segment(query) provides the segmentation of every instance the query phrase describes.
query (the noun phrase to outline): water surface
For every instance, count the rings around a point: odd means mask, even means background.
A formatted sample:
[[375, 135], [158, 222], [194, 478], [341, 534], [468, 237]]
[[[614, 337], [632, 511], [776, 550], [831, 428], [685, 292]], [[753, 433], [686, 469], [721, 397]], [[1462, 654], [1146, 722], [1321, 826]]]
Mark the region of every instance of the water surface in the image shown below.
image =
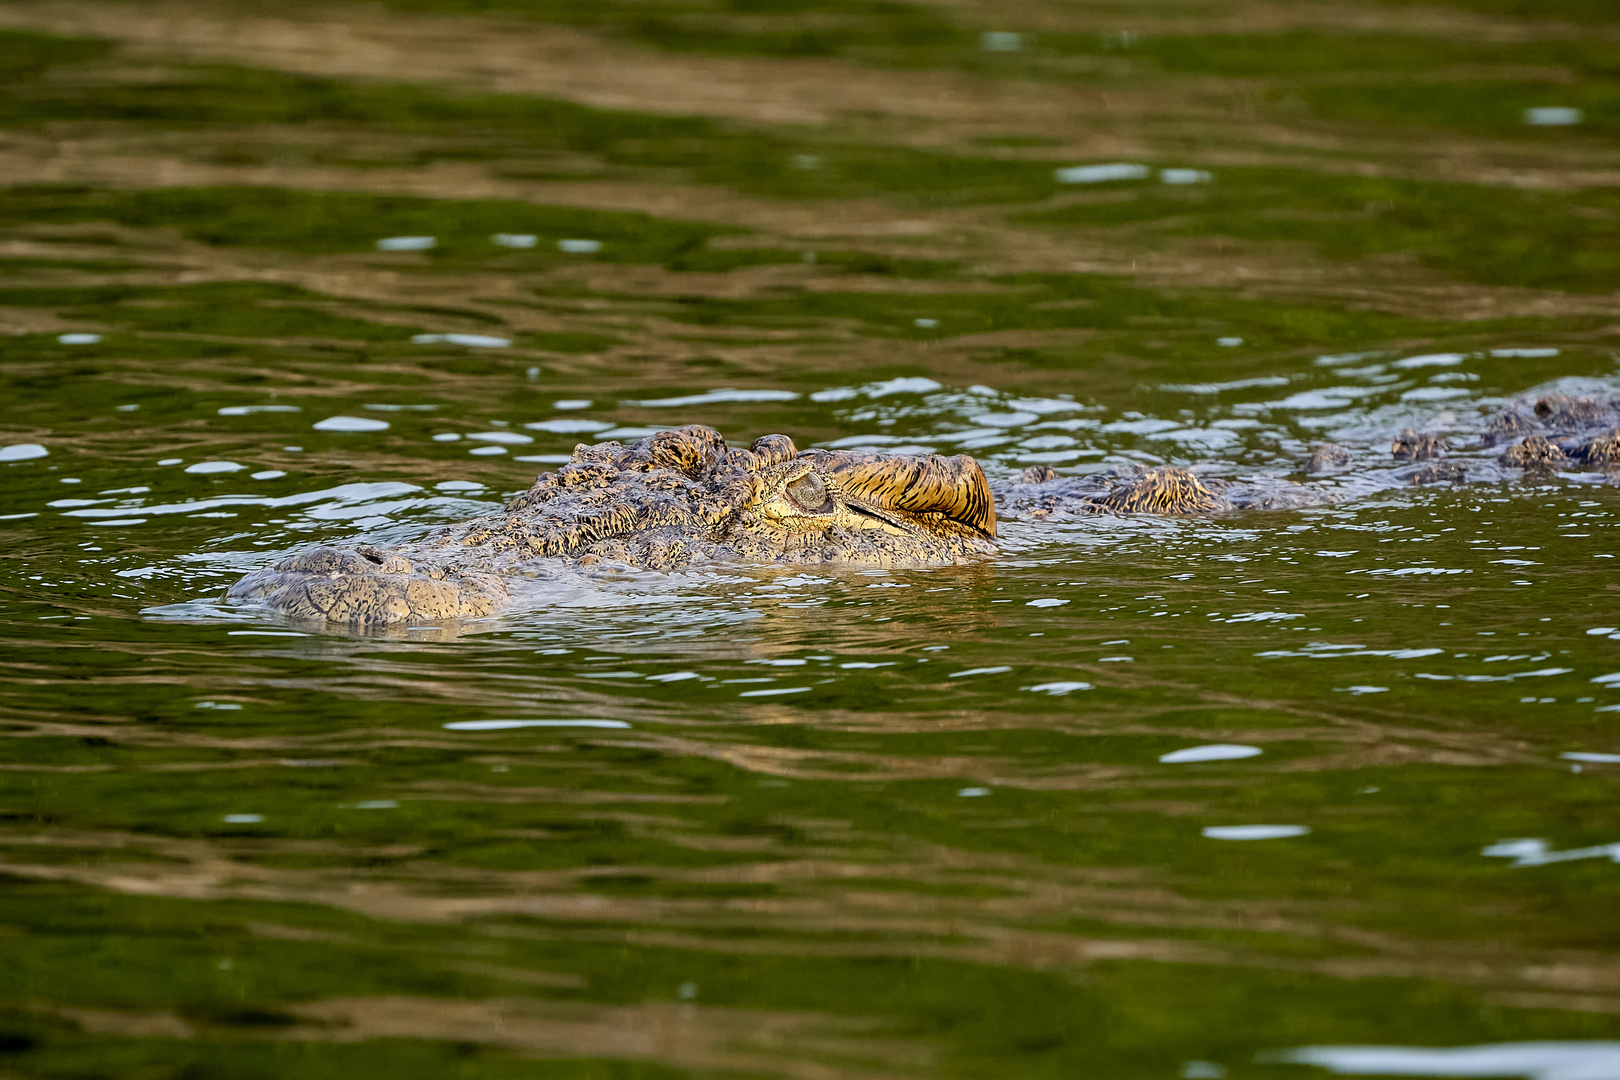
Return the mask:
[[[1361, 4], [1340, 11], [1198, 6], [638, 5], [636, 16], [538, 3], [184, 7], [1, 3], [0, 436], [4, 666], [0, 690], [0, 1055], [14, 1076], [1119, 1077], [1498, 1076], [1620, 1078], [1620, 597], [1615, 474], [1603, 470], [1388, 490], [1294, 512], [1003, 523], [1004, 553], [974, 566], [928, 569], [701, 567], [590, 578], [547, 570], [497, 619], [367, 636], [321, 630], [222, 602], [235, 577], [315, 541], [391, 543], [496, 507], [585, 442], [710, 423], [738, 444], [778, 430], [805, 446], [974, 455], [990, 473], [1194, 461], [1211, 476], [1291, 475], [1324, 439], [1376, 462], [1406, 425], [1448, 437], [1454, 459], [1485, 464], [1478, 425], [1523, 392], [1620, 393], [1615, 347], [1616, 28], [1599, 5]], [[1527, 122], [1528, 108], [1581, 109], [1578, 124]]]

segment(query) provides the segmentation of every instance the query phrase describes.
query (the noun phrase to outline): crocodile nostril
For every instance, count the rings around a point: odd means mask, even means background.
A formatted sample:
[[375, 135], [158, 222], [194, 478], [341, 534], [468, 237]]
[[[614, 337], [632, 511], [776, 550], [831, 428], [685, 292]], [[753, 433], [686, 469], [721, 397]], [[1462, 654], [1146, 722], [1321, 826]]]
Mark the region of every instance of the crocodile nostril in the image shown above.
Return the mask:
[[375, 548], [367, 546], [361, 546], [356, 549], [357, 553], [369, 561], [380, 566], [384, 561], [384, 555]]

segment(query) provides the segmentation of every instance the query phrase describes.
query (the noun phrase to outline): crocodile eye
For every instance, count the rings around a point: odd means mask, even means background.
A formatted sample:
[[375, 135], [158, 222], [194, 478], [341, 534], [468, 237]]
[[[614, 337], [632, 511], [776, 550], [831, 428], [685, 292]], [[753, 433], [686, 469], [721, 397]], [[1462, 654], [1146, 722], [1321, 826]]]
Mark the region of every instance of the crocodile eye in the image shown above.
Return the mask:
[[810, 512], [825, 512], [831, 509], [830, 503], [824, 483], [816, 473], [810, 472], [787, 485], [786, 491], [790, 498], [801, 508]]

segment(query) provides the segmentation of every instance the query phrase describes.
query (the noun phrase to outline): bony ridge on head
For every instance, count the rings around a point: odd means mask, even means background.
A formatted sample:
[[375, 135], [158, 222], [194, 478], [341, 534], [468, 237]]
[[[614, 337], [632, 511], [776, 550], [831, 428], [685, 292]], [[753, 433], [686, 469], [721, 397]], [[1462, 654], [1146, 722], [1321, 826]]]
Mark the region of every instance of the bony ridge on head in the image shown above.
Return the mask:
[[771, 434], [757, 438], [750, 447], [751, 452], [757, 459], [762, 467], [780, 464], [794, 459], [799, 456], [799, 451], [791, 438], [781, 434]]
[[824, 473], [832, 479], [847, 499], [893, 512], [900, 512], [987, 539], [996, 538], [995, 503], [987, 481], [977, 462], [969, 456], [890, 457], [875, 455], [833, 455], [813, 450], [806, 455], [826, 456]]

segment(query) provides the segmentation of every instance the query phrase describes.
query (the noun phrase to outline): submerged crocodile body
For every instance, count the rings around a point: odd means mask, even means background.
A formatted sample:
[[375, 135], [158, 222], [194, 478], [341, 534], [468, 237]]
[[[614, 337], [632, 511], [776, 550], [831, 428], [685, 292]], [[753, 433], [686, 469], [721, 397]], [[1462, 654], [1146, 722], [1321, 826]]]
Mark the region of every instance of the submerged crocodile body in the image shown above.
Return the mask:
[[1524, 471], [1620, 465], [1620, 399], [1600, 399], [1561, 394], [1515, 400], [1488, 421], [1470, 455], [1460, 460], [1450, 459], [1444, 439], [1406, 427], [1391, 441], [1390, 460], [1382, 466], [1355, 462], [1351, 451], [1332, 442], [1317, 447], [1302, 471], [1321, 479], [1308, 484], [1270, 476], [1231, 481], [1202, 477], [1189, 469], [1173, 466], [1113, 469], [1066, 477], [1047, 467], [1029, 467], [1010, 485], [996, 489], [998, 507], [1005, 516], [1042, 516], [1095, 512], [1185, 515], [1263, 509], [1286, 509], [1328, 504], [1398, 486], [1458, 482], [1467, 479], [1504, 480]]
[[[544, 475], [500, 512], [434, 530], [418, 542], [394, 548], [318, 546], [248, 575], [230, 588], [230, 598], [265, 604], [290, 616], [363, 627], [444, 622], [490, 615], [509, 600], [507, 578], [533, 572], [539, 562], [587, 567], [605, 563], [665, 570], [696, 563], [950, 565], [996, 552], [997, 516], [1038, 518], [1061, 514], [1200, 514], [1319, 505], [1401, 484], [1448, 482], [1468, 478], [1470, 465], [1447, 459], [1443, 441], [1407, 428], [1392, 443], [1393, 466], [1351, 471], [1351, 452], [1331, 443], [1318, 448], [1304, 469], [1324, 479], [1303, 484], [1275, 476], [1223, 482], [1177, 466], [1130, 467], [1067, 477], [1037, 466], [994, 488], [972, 457], [903, 457], [847, 451], [798, 450], [786, 435], [764, 436], [746, 450], [733, 448], [711, 428], [695, 426], [656, 434], [627, 448], [616, 442], [577, 446], [571, 463]], [[1481, 451], [1503, 446], [1492, 469], [1524, 470], [1620, 464], [1620, 402], [1557, 394], [1513, 403], [1492, 419], [1478, 440]]]
[[316, 547], [249, 575], [230, 588], [231, 598], [264, 602], [292, 616], [359, 625], [428, 623], [488, 615], [509, 598], [503, 577], [522, 573], [538, 560], [556, 560], [587, 567], [608, 561], [647, 569], [668, 569], [703, 561], [764, 564], [946, 565], [995, 552], [996, 517], [993, 497], [983, 472], [971, 457], [898, 457], [839, 451], [799, 451], [785, 435], [764, 436], [746, 450], [731, 448], [713, 428], [694, 426], [655, 435], [627, 448], [616, 442], [577, 447], [571, 463], [544, 475], [500, 512], [434, 531], [416, 543], [393, 549]]

